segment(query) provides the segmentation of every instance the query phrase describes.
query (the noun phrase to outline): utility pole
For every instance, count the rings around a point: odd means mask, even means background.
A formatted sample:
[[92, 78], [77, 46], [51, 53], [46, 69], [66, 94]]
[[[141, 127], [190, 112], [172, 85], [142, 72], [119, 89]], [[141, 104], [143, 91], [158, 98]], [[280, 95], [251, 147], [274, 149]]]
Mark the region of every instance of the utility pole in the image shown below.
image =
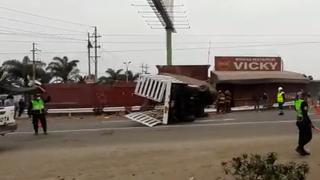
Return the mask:
[[166, 29], [166, 39], [167, 55], [167, 65], [171, 66], [172, 64], [172, 31], [168, 29]]
[[32, 55], [32, 66], [33, 64], [32, 68], [33, 74], [32, 78], [33, 82], [33, 86], [34, 86], [36, 77], [36, 63], [35, 56], [37, 51], [38, 51], [40, 50], [36, 48], [36, 43], [33, 42], [32, 47], [32, 51], [31, 49]]
[[144, 73], [147, 74], [148, 74], [148, 70], [149, 68], [148, 64], [145, 65], [145, 69]]
[[149, 68], [148, 64], [143, 65], [145, 64], [143, 64], [139, 67], [141, 67], [141, 70], [142, 74], [148, 74], [148, 70]]
[[87, 47], [88, 51], [88, 75], [89, 79], [91, 75], [91, 51], [90, 51], [93, 47], [90, 40], [90, 33], [88, 33], [88, 43]]
[[130, 63], [131, 65], [131, 61], [127, 61], [122, 63], [126, 65], [126, 82], [128, 82], [128, 70], [129, 72], [128, 67]]
[[94, 40], [94, 54], [95, 52], [94, 56], [95, 70], [95, 82], [97, 81], [98, 75], [98, 57], [99, 57], [97, 53], [99, 47], [100, 48], [100, 46], [99, 46], [97, 40], [102, 36], [98, 36], [97, 29], [96, 25], [94, 28], [94, 32], [93, 36]]
[[141, 73], [144, 74], [144, 63], [142, 63], [141, 67], [140, 65], [141, 69]]
[[211, 52], [211, 41], [209, 41], [209, 45], [208, 54], [208, 66], [210, 64]]

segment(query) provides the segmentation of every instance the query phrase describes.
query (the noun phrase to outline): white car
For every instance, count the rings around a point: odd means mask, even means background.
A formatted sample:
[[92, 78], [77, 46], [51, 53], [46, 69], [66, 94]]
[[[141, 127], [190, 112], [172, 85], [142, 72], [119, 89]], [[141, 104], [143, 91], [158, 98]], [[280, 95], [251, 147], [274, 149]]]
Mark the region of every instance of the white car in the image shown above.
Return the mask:
[[17, 129], [17, 125], [15, 120], [14, 117], [14, 106], [9, 106], [7, 107], [0, 107], [0, 135], [4, 135], [8, 133], [13, 132]]

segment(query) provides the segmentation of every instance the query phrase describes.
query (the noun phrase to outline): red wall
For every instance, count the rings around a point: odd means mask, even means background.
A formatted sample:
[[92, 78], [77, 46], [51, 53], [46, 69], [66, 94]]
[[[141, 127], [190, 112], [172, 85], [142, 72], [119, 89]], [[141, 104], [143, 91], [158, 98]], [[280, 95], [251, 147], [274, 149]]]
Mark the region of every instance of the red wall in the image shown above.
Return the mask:
[[157, 65], [159, 66], [156, 66], [160, 74], [161, 73], [168, 73], [182, 75], [190, 77], [201, 80], [207, 81], [208, 79], [208, 70], [210, 66], [208, 65], [174, 65], [168, 66], [162, 65], [164, 66]]
[[51, 98], [51, 102], [47, 103], [48, 108], [79, 108], [102, 107], [107, 107], [132, 106], [141, 105], [144, 101], [144, 99], [135, 95], [134, 96], [135, 83], [117, 83], [119, 84], [111, 85], [85, 84], [50, 84], [44, 85], [44, 87]]

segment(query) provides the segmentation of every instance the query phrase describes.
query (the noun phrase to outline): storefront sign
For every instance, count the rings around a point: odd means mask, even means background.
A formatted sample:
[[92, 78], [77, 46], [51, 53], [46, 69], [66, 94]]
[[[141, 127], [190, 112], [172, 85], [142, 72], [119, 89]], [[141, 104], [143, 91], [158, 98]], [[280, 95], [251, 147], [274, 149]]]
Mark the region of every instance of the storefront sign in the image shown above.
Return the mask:
[[220, 57], [215, 57], [215, 70], [218, 71], [281, 71], [282, 69], [282, 61], [280, 57], [232, 57], [224, 56], [226, 57], [218, 56]]

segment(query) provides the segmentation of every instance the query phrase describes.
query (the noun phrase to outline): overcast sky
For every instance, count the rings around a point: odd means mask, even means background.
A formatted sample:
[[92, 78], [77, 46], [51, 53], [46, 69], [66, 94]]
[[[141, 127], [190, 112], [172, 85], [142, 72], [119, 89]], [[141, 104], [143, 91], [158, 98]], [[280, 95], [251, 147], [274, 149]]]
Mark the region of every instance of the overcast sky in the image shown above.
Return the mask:
[[[67, 56], [71, 59], [80, 59], [79, 68], [83, 74], [87, 73], [87, 66], [86, 39], [88, 31], [92, 33], [94, 29], [89, 25], [98, 27], [98, 32], [103, 36], [99, 39], [102, 47], [98, 53], [102, 56], [99, 60], [99, 76], [104, 75], [106, 68], [124, 68], [123, 61], [133, 61], [129, 68], [136, 72], [141, 72], [141, 63], [148, 64], [151, 68], [151, 72], [155, 72], [154, 65], [166, 63], [165, 39], [165, 32], [160, 29], [152, 29], [145, 21], [150, 20], [142, 17], [152, 15], [139, 13], [139, 11], [147, 11], [148, 7], [140, 6], [132, 6], [132, 4], [141, 5], [147, 5], [145, 0], [138, 1], [126, 0], [1, 0], [0, 5], [0, 62], [10, 59], [21, 59], [26, 55], [30, 55], [33, 40], [41, 50], [36, 58], [49, 64], [54, 56]], [[212, 66], [214, 56], [230, 55], [281, 56], [284, 61], [284, 69], [307, 74], [319, 79], [319, 74], [320, 26], [319, 20], [320, 14], [320, 1], [312, 0], [178, 0], [175, 4], [184, 4], [175, 11], [186, 11], [186, 14], [176, 14], [176, 16], [187, 16], [191, 28], [184, 30], [179, 28], [173, 36], [173, 64], [207, 64], [209, 41], [213, 42], [209, 62]], [[60, 22], [11, 11], [5, 8], [13, 9], [39, 15], [82, 24], [82, 25]]]

